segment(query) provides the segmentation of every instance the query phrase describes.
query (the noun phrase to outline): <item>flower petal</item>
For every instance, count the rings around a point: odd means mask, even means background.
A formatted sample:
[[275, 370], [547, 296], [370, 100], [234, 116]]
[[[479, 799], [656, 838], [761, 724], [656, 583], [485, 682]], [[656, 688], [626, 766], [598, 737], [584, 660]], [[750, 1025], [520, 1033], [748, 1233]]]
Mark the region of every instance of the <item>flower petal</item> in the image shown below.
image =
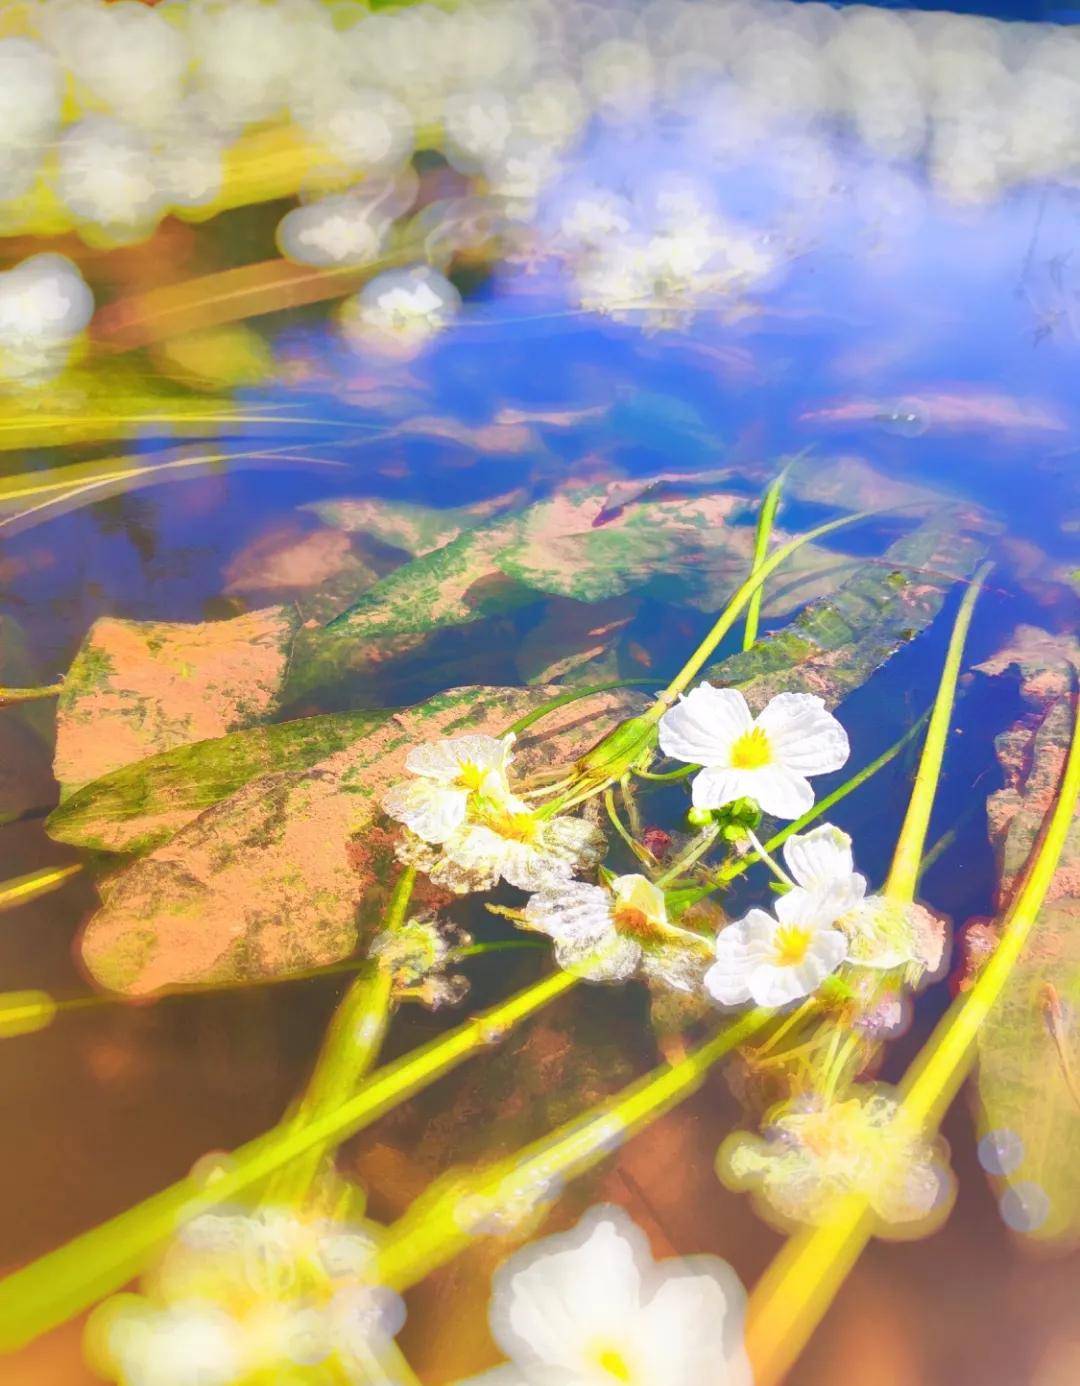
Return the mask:
[[723, 964], [715, 964], [706, 971], [703, 980], [703, 984], [706, 991], [718, 1004], [726, 1006], [742, 1005], [750, 1001], [751, 995], [746, 977], [741, 973], [730, 972]]
[[701, 683], [660, 717], [658, 729], [660, 748], [663, 754], [686, 763], [708, 765], [723, 765], [729, 761], [731, 747], [735, 740], [752, 726], [752, 717], [742, 693], [735, 689], [719, 689], [707, 683]]
[[443, 782], [452, 782], [458, 778], [464, 766], [471, 765], [482, 771], [504, 771], [511, 758], [510, 749], [512, 738], [497, 738], [485, 735], [472, 734], [441, 740], [412, 747], [406, 757], [405, 766], [412, 773]]
[[671, 1386], [699, 1386], [710, 1381], [728, 1386], [750, 1386], [751, 1374], [743, 1343], [744, 1293], [731, 1267], [714, 1256], [704, 1255], [661, 1262], [654, 1277], [658, 1287], [642, 1309], [636, 1324], [643, 1380]]
[[492, 1334], [501, 1348], [531, 1381], [534, 1369], [541, 1380], [557, 1377], [554, 1368], [563, 1368], [571, 1379], [581, 1379], [591, 1345], [597, 1341], [623, 1342], [641, 1307], [641, 1272], [652, 1260], [644, 1235], [621, 1210], [603, 1205], [590, 1211], [572, 1231], [542, 1239], [511, 1256], [494, 1277], [490, 1315]]
[[840, 722], [826, 709], [823, 700], [815, 695], [787, 692], [775, 696], [755, 721], [766, 732], [778, 759], [789, 769], [802, 776], [821, 774], [840, 769], [849, 758], [850, 748], [847, 734]]
[[851, 840], [850, 836], [830, 824], [823, 824], [807, 833], [792, 835], [784, 845], [783, 854], [786, 865], [797, 884], [807, 889], [824, 888], [836, 881], [847, 881], [855, 874]]
[[430, 843], [442, 843], [465, 822], [468, 793], [462, 789], [421, 777], [394, 785], [382, 798], [382, 808], [389, 816], [402, 823], [418, 836]]
[[752, 779], [743, 793], [757, 801], [763, 813], [786, 820], [798, 819], [814, 805], [814, 792], [805, 777], [789, 769], [786, 765], [775, 762], [751, 773], [743, 772], [748, 782]]
[[711, 767], [700, 771], [692, 780], [692, 802], [695, 808], [711, 809], [719, 808], [742, 797], [756, 797], [756, 773], [739, 769]]

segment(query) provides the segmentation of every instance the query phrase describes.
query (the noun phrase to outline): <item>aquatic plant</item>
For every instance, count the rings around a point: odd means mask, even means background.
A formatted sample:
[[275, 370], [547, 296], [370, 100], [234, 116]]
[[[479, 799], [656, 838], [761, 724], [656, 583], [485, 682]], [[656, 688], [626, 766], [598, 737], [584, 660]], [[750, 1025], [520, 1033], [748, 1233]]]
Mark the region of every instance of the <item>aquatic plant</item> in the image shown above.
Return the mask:
[[[880, 894], [869, 893], [848, 835], [820, 818], [894, 757], [908, 736], [815, 805], [810, 776], [840, 769], [851, 754], [846, 733], [821, 696], [789, 688], [756, 696], [756, 719], [743, 688], [695, 678], [755, 592], [807, 539], [803, 535], [751, 560], [751, 570], [691, 657], [657, 698], [623, 700], [624, 720], [599, 737], [541, 729], [596, 699], [595, 690], [537, 691], [507, 727], [504, 696], [501, 731], [476, 695], [442, 701], [441, 734], [418, 741], [406, 717], [388, 741], [385, 714], [353, 715], [351, 736], [373, 737], [369, 782], [358, 781], [354, 743], [328, 721], [325, 740], [254, 750], [256, 776], [268, 753], [301, 767], [343, 756], [336, 795], [358, 783], [386, 817], [380, 870], [403, 862], [384, 913], [365, 930], [364, 960], [335, 1015], [306, 1090], [278, 1127], [239, 1151], [210, 1179], [191, 1177], [0, 1282], [0, 1340], [11, 1346], [101, 1299], [88, 1339], [96, 1363], [116, 1381], [154, 1381], [155, 1364], [186, 1363], [225, 1383], [332, 1361], [344, 1379], [410, 1379], [394, 1337], [401, 1320], [394, 1297], [475, 1239], [496, 1232], [524, 1236], [569, 1180], [604, 1160], [614, 1147], [695, 1091], [714, 1065], [737, 1053], [751, 1084], [765, 1081], [773, 1099], [759, 1134], [732, 1132], [718, 1156], [718, 1173], [734, 1187], [752, 1189], [763, 1214], [790, 1228], [803, 1221], [833, 1233], [856, 1200], [881, 1235], [916, 1235], [947, 1214], [952, 1185], [928, 1107], [861, 1081], [907, 992], [941, 967], [945, 927], [913, 897], [968, 627], [985, 567], [962, 599], [891, 873]], [[410, 1097], [580, 983], [626, 983], [636, 979], [686, 1008], [683, 1029], [727, 1016], [720, 1029], [644, 1078], [493, 1166], [451, 1172], [438, 1179], [398, 1224], [356, 1232], [332, 1154], [344, 1138]], [[638, 1311], [618, 1262], [635, 1263], [634, 1284], [661, 1284], [679, 1323], [682, 1381], [723, 1341], [730, 1380], [746, 1375], [740, 1339], [714, 1319], [738, 1298], [726, 1271], [677, 1262], [655, 1282], [625, 1217], [596, 1209], [570, 1239], [541, 1241], [508, 1263], [494, 1289], [492, 1327], [520, 1375], [575, 1361], [587, 1380], [636, 1380], [666, 1343], [650, 1336], [656, 1300], [643, 1287]], [[468, 983], [456, 970], [472, 942], [433, 908], [411, 903], [426, 879], [457, 894], [488, 893], [501, 881], [522, 893], [521, 904], [489, 906], [526, 932], [551, 938], [555, 971], [392, 1064], [375, 1067], [392, 1014], [401, 1004], [459, 1005]], [[299, 1295], [295, 1307], [262, 1301], [228, 1269], [249, 1231], [258, 1240], [278, 1225], [336, 1248], [356, 1247], [346, 1273], [361, 1277], [346, 1296], [321, 1250], [298, 1271], [284, 1231], [259, 1257]], [[602, 1242], [611, 1261], [608, 1305], [576, 1306], [572, 1325], [553, 1339], [540, 1291]], [[640, 795], [690, 780], [687, 834], [643, 830]], [[732, 922], [698, 911], [755, 866], [777, 897]], [[63, 1012], [34, 1000], [6, 1033], [51, 1021]], [[106, 767], [80, 794], [96, 805], [123, 768]], [[107, 1299], [138, 1271], [145, 1271], [143, 1299]], [[633, 857], [633, 872], [602, 864], [609, 852]], [[706, 1281], [717, 1293], [716, 1315], [701, 1308]], [[759, 1326], [748, 1340], [755, 1368], [761, 1355]]]

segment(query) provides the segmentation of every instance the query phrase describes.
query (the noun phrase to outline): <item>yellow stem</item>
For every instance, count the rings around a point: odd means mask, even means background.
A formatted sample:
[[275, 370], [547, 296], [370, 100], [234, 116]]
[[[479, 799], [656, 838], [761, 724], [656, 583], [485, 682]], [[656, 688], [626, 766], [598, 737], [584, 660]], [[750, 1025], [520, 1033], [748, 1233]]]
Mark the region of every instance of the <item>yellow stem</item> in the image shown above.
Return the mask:
[[[969, 1071], [976, 1034], [1003, 989], [1033, 927], [1055, 873], [1080, 799], [1080, 706], [1059, 792], [1043, 841], [1006, 918], [1002, 939], [973, 988], [955, 1001], [920, 1052], [901, 1085], [902, 1098], [897, 1119], [934, 1129]], [[873, 1219], [865, 1198], [850, 1196], [827, 1225], [792, 1236], [767, 1270], [750, 1299], [747, 1344], [757, 1386], [775, 1386], [791, 1367], [873, 1233]]]
[[285, 1123], [233, 1152], [225, 1168], [210, 1183], [190, 1176], [0, 1280], [0, 1353], [14, 1351], [123, 1286], [138, 1273], [148, 1256], [194, 1216], [246, 1193], [307, 1152], [341, 1142], [472, 1055], [497, 1042], [517, 1024], [577, 984], [578, 978], [560, 970], [374, 1073], [357, 1094], [336, 1108], [297, 1128]]
[[[755, 534], [755, 543], [752, 562], [751, 573], [757, 572], [765, 559], [786, 472], [786, 468], [768, 487], [763, 497]], [[763, 588], [758, 586], [751, 597], [747, 609], [743, 641], [743, 651], [749, 650], [756, 642], [759, 627]]]
[[663, 1065], [616, 1096], [489, 1169], [475, 1174], [451, 1174], [434, 1190], [421, 1197], [389, 1231], [378, 1257], [378, 1281], [399, 1290], [409, 1287], [460, 1252], [486, 1226], [497, 1232], [501, 1220], [514, 1220], [543, 1204], [566, 1183], [603, 1159], [618, 1144], [690, 1095], [699, 1086], [712, 1065], [768, 1022], [774, 1012], [757, 1009], [745, 1015], [675, 1065]]
[[941, 772], [964, 649], [976, 601], [992, 565], [983, 563], [965, 593], [954, 624], [934, 705], [932, 710], [918, 770], [884, 892], [889, 899], [908, 902], [915, 896], [931, 813]]

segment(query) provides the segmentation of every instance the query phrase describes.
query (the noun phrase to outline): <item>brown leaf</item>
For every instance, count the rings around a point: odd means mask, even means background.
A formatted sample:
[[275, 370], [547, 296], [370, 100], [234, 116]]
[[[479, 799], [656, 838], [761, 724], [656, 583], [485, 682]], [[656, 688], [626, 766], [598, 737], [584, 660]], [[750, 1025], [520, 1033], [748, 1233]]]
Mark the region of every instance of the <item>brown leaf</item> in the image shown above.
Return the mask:
[[[377, 807], [382, 791], [402, 773], [407, 750], [416, 743], [465, 732], [501, 733], [508, 723], [552, 697], [558, 689], [470, 688], [454, 689], [392, 716], [354, 743], [303, 771], [264, 775], [204, 811], [165, 844], [108, 880], [102, 885], [103, 906], [87, 924], [81, 944], [84, 963], [103, 987], [140, 995], [168, 986], [271, 977], [337, 961], [352, 952], [362, 931], [372, 930], [381, 915], [396, 868], [392, 857], [395, 835]], [[619, 690], [557, 709], [521, 746], [521, 768], [577, 757], [613, 722], [640, 709], [641, 696]]]
[[296, 612], [278, 605], [228, 620], [200, 624], [148, 622], [101, 617], [93, 626], [69, 670], [59, 702], [54, 773], [66, 792], [118, 767], [181, 744], [216, 737], [266, 718], [276, 707], [297, 620]]

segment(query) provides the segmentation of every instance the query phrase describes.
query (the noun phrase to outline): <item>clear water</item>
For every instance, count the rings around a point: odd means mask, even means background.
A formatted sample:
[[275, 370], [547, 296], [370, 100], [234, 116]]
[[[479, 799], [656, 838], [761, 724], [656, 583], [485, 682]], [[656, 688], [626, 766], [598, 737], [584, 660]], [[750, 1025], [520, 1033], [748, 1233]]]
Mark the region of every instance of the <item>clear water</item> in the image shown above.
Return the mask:
[[[230, 436], [224, 447], [282, 447], [346, 465], [221, 472], [112, 495], [4, 539], [0, 609], [20, 623], [43, 682], [61, 676], [97, 616], [196, 622], [238, 613], [257, 600], [225, 591], [238, 555], [269, 534], [314, 532], [310, 503], [358, 495], [457, 506], [516, 491], [521, 503], [598, 472], [692, 488], [714, 467], [743, 468], [747, 491], [783, 457], [804, 449], [823, 470], [838, 456], [861, 458], [885, 478], [931, 484], [988, 515], [995, 570], [974, 622], [967, 664], [989, 657], [1019, 623], [1075, 631], [1080, 500], [1080, 263], [1075, 257], [1077, 190], [1030, 184], [981, 206], [957, 207], [929, 194], [915, 169], [879, 166], [841, 145], [821, 187], [798, 160], [709, 175], [718, 207], [754, 225], [778, 227], [782, 271], [750, 297], [655, 334], [579, 311], [561, 266], [497, 262], [460, 275], [465, 312], [423, 355], [403, 365], [373, 365], [343, 346], [322, 307], [280, 312], [253, 321], [275, 360], [275, 379], [233, 393], [253, 414], [273, 406], [298, 422]], [[209, 1150], [227, 1150], [272, 1125], [301, 1086], [345, 980], [330, 977], [66, 1012], [44, 1032], [2, 1042], [0, 1075], [7, 1116], [0, 1216], [7, 1265], [26, 1261], [179, 1177]], [[977, 1160], [969, 1104], [961, 1098], [945, 1123], [961, 1192], [949, 1223], [926, 1242], [870, 1247], [790, 1380], [800, 1386], [859, 1380], [884, 1386], [1056, 1385], [1072, 1378], [1045, 1374], [1046, 1345], [1073, 1345], [1080, 1264], [1074, 1254], [1038, 1258], [1009, 1235]], [[506, 1150], [573, 1110], [573, 1091], [598, 1095], [654, 1062], [642, 997], [630, 990], [578, 993], [545, 1016], [525, 1060], [525, 1087], [496, 1052], [475, 1062], [346, 1146], [342, 1166], [367, 1181], [373, 1215], [391, 1219], [439, 1169], [478, 1156], [477, 1121], [489, 1122]], [[699, 1096], [633, 1143], [587, 1190], [626, 1204], [663, 1245], [721, 1253], [751, 1285], [781, 1240], [714, 1178], [713, 1152], [739, 1110], [725, 1079], [715, 1074]], [[1021, 711], [1014, 686], [975, 679], [960, 704], [931, 836], [956, 827], [954, 844], [924, 877], [923, 897], [957, 924], [994, 913], [996, 880], [982, 803], [1001, 782], [992, 741]], [[0, 916], [0, 971], [5, 989], [43, 988], [63, 1000], [92, 994], [73, 945], [96, 897], [86, 872], [54, 893]], [[403, 1343], [424, 1382], [451, 1381], [488, 1361], [480, 1315], [492, 1258], [472, 1252], [413, 1292]], [[547, 613], [544, 600], [473, 626], [381, 674], [376, 693], [386, 705], [407, 705], [454, 682], [519, 683], [515, 649]], [[957, 592], [943, 616], [843, 705], [856, 764], [878, 754], [932, 698]], [[0, 713], [3, 808], [23, 815], [0, 831], [4, 879], [73, 858], [44, 832], [41, 815], [56, 799], [47, 754], [9, 712]], [[709, 620], [648, 586], [617, 647], [617, 677], [669, 677]], [[832, 815], [858, 838], [861, 869], [878, 882], [885, 873], [911, 766], [902, 758]], [[637, 134], [596, 137], [582, 166], [615, 187], [673, 168], [695, 173], [693, 144]], [[70, 1325], [0, 1367], [0, 1381], [72, 1383], [90, 1379]], [[494, 953], [470, 963], [474, 1005], [496, 1000], [539, 973], [536, 953]], [[214, 225], [238, 264], [271, 256], [280, 202]], [[921, 996], [909, 1034], [889, 1048], [884, 1075], [898, 1077], [951, 996], [948, 978]], [[407, 1051], [457, 1018], [405, 1008], [392, 1028], [387, 1056]], [[843, 536], [844, 552], [877, 554], [897, 527], [888, 519]], [[518, 415], [529, 421], [484, 447], [435, 434], [479, 429]], [[791, 498], [780, 515], [791, 533], [837, 510]], [[510, 939], [514, 931], [465, 904], [456, 913], [481, 939]], [[157, 429], [133, 444], [146, 457], [179, 441]], [[58, 449], [20, 451], [18, 468], [57, 463]], [[558, 214], [558, 188], [537, 220], [541, 238]], [[61, 450], [65, 461], [104, 454], [97, 445]], [[418, 416], [443, 421], [424, 436], [408, 430]], [[156, 373], [153, 355], [137, 355], [139, 370]], [[373, 547], [387, 568], [402, 557]], [[303, 712], [349, 701], [340, 693]]]

